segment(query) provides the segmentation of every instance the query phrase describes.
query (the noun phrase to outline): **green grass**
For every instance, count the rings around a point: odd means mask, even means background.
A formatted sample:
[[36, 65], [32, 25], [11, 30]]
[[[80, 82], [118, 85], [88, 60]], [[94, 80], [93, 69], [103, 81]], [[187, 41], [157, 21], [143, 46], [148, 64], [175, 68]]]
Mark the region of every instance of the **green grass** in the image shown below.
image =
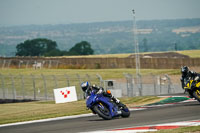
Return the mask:
[[[5, 104], [0, 104], [0, 124], [4, 124], [9, 123], [26, 121], [35, 120], [41, 119], [58, 117], [65, 116], [75, 115], [87, 113], [91, 113], [91, 111], [86, 109], [85, 101], [83, 100], [74, 102], [67, 103], [57, 104], [56, 105], [54, 101], [43, 102], [39, 101], [35, 102], [19, 103]], [[144, 97], [140, 97], [126, 98], [121, 98], [121, 101], [124, 103], [129, 105], [129, 104], [133, 106], [132, 104], [137, 105], [141, 105], [151, 103], [156, 101], [154, 100], [158, 100], [158, 101], [163, 98], [160, 98], [152, 96], [148, 96]]]
[[[0, 72], [0, 74], [7, 75], [11, 74], [14, 75], [20, 75], [18, 74], [24, 75], [28, 75], [30, 76], [31, 74], [36, 75], [42, 75], [40, 74], [49, 75], [62, 75], [66, 74], [70, 76], [70, 75], [74, 75], [78, 74], [81, 76], [83, 76], [87, 74], [92, 75], [100, 74], [101, 75], [103, 79], [109, 79], [113, 78], [116, 79], [120, 78], [124, 78], [124, 73], [136, 74], [136, 70], [134, 69], [41, 69], [37, 70], [29, 69], [2, 69]], [[170, 74], [168, 75], [180, 74], [180, 70], [178, 69], [141, 69], [141, 73], [142, 75], [146, 75], [151, 74], [151, 73], [156, 75], [163, 74]]]
[[186, 50], [184, 51], [178, 51], [178, 53], [190, 56], [192, 58], [200, 58], [200, 50]]

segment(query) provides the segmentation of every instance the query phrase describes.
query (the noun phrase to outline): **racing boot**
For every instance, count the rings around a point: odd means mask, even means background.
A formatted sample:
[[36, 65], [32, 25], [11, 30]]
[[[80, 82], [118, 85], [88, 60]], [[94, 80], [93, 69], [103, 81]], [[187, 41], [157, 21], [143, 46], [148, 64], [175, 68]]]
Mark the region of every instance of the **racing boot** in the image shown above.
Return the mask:
[[118, 107], [123, 107], [121, 108], [125, 107], [125, 105], [121, 103], [119, 99], [118, 99], [113, 96], [112, 95], [112, 100], [116, 103]]
[[106, 93], [106, 95], [112, 99], [117, 105], [117, 106], [121, 107], [125, 107], [125, 105], [121, 103], [119, 99], [118, 99], [113, 96], [112, 95], [110, 90], [107, 90]]

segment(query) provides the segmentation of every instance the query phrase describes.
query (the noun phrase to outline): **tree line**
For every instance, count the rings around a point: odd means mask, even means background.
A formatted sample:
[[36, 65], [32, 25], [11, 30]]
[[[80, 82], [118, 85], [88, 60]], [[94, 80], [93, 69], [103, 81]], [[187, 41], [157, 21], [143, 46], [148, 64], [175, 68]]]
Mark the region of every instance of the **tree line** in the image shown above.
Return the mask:
[[16, 51], [16, 56], [64, 56], [81, 55], [90, 55], [94, 54], [94, 50], [91, 48], [91, 44], [90, 43], [86, 41], [82, 41], [76, 44], [70, 49], [68, 50], [70, 51], [60, 50], [58, 47], [56, 41], [54, 41], [44, 38], [38, 38], [31, 40], [27, 40], [22, 43], [21, 43], [16, 46], [17, 52]]

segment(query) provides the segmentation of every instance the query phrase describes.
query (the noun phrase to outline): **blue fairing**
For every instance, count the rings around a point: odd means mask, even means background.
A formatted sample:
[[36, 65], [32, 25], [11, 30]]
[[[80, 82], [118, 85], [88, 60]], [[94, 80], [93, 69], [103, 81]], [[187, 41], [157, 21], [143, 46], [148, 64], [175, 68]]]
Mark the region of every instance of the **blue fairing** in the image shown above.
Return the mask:
[[94, 104], [96, 100], [97, 94], [96, 96], [93, 92], [91, 95], [92, 96], [87, 97], [86, 104], [88, 108], [91, 108]]
[[102, 95], [104, 94], [96, 94], [92, 92], [90, 96], [88, 98], [87, 96], [86, 104], [88, 108], [92, 108], [93, 105], [97, 104], [102, 103], [106, 105], [107, 105], [107, 106], [109, 109], [112, 117], [118, 115], [117, 112], [117, 107], [113, 107], [115, 106], [110, 102], [110, 99], [104, 96]]
[[126, 108], [122, 110], [126, 111], [124, 112], [129, 112], [128, 108]]

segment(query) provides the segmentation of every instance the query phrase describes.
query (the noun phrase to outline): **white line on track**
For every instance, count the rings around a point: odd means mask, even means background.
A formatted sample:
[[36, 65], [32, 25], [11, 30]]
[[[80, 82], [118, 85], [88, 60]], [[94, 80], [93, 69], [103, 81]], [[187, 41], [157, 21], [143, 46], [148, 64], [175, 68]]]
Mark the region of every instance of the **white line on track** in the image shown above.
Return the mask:
[[37, 120], [29, 121], [21, 122], [6, 124], [0, 125], [0, 127], [11, 126], [20, 125], [27, 124], [36, 123], [43, 122], [54, 121], [58, 120], [71, 119], [83, 117], [86, 117], [94, 115], [95, 114], [90, 113], [88, 114], [84, 114], [78, 115], [68, 116], [53, 118], [45, 119]]

